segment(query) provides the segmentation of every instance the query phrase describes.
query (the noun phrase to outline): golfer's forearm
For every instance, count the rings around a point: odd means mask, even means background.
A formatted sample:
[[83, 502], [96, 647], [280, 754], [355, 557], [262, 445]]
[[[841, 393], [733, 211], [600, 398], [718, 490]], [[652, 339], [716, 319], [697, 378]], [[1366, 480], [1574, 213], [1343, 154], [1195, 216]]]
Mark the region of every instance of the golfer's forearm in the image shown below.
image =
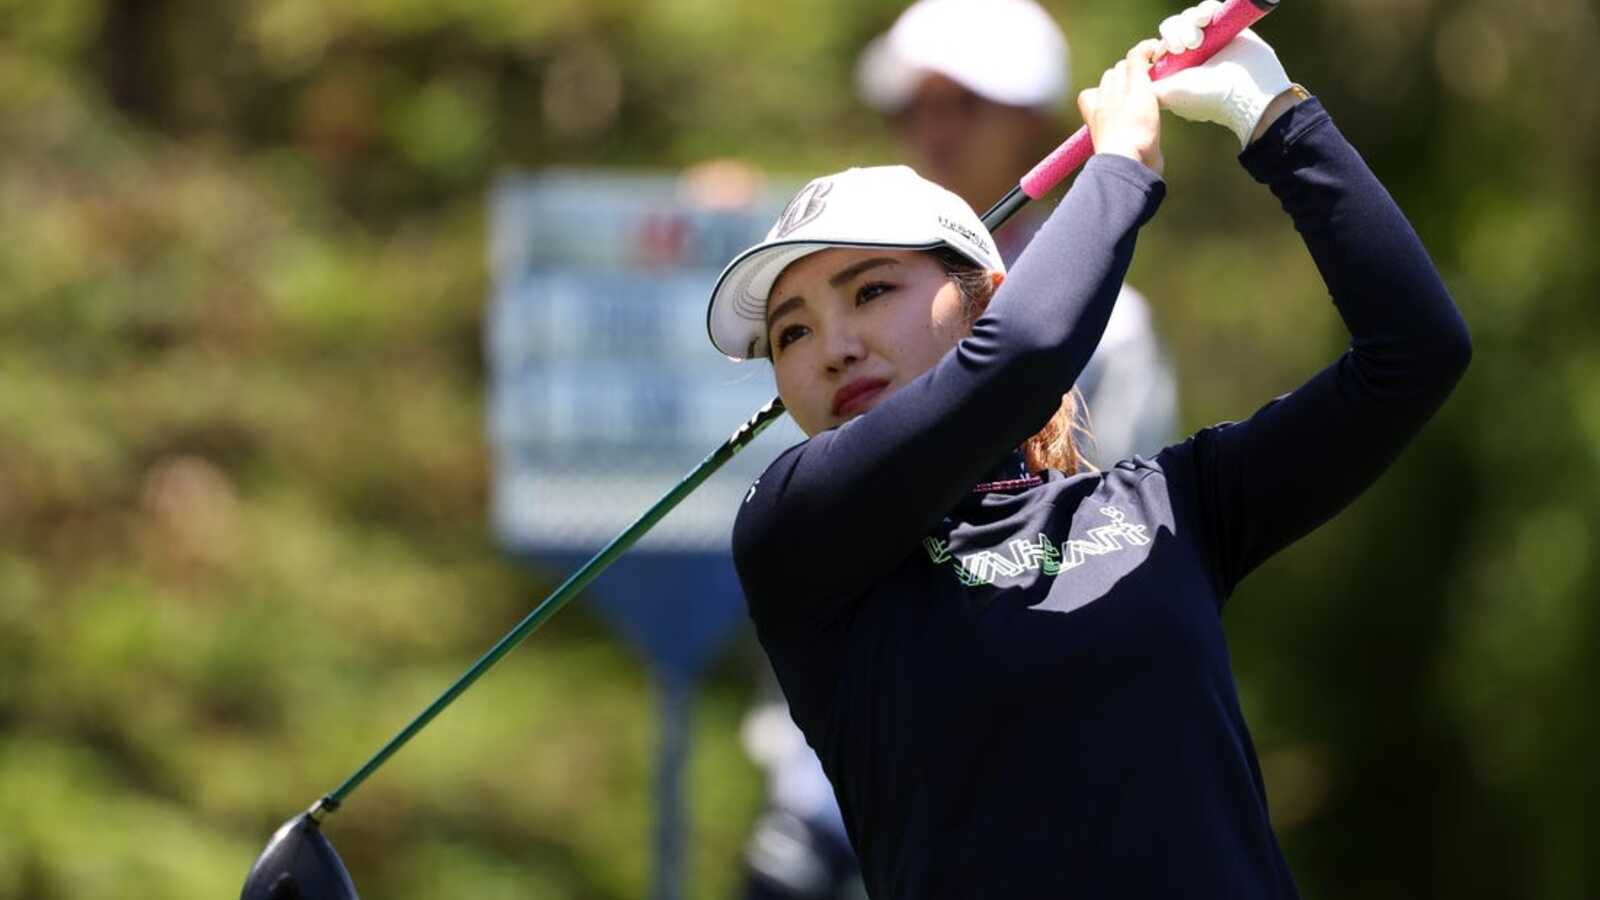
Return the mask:
[[1390, 195], [1339, 131], [1315, 98], [1290, 109], [1273, 129], [1241, 156], [1252, 175], [1270, 187], [1293, 218], [1351, 334], [1357, 365], [1366, 366], [1379, 384], [1403, 392], [1425, 389], [1441, 398], [1460, 375], [1471, 349], [1466, 326], [1415, 231]]
[[1158, 175], [1138, 161], [1114, 154], [1100, 154], [1092, 157], [1057, 208], [1015, 263], [986, 314], [978, 320], [969, 339], [959, 349], [974, 355], [1034, 354], [1048, 370], [1027, 375], [1047, 379], [1039, 388], [1054, 409], [1060, 394], [1071, 387], [1099, 343], [1134, 252], [1138, 230], [1155, 215], [1165, 195], [1165, 185]]

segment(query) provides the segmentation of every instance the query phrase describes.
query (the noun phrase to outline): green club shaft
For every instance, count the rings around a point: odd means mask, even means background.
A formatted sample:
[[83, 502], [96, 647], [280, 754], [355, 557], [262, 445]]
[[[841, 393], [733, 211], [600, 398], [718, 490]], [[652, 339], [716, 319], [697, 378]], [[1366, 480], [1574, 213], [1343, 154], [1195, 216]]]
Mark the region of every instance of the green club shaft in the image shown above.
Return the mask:
[[710, 454], [638, 519], [590, 559], [479, 659], [424, 710], [394, 736], [362, 766], [334, 790], [320, 799], [311, 809], [311, 815], [318, 821], [339, 808], [346, 798], [396, 752], [498, 661], [554, 615], [693, 491], [784, 412], [782, 401], [775, 399], [760, 410], [722, 445]]

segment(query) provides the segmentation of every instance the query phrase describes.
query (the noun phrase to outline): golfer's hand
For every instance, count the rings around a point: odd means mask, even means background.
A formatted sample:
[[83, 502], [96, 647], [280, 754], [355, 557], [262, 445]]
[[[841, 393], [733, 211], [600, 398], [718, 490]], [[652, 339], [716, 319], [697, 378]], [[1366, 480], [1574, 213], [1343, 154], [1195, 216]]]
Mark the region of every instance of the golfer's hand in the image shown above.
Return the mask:
[[1140, 161], [1158, 174], [1162, 173], [1164, 162], [1160, 147], [1160, 109], [1148, 72], [1162, 46], [1160, 41], [1152, 39], [1135, 46], [1124, 59], [1105, 72], [1098, 87], [1085, 90], [1078, 97], [1079, 109], [1089, 128], [1096, 152], [1121, 155]]
[[[1272, 47], [1247, 28], [1205, 63], [1170, 75], [1154, 85], [1161, 106], [1186, 119], [1221, 124], [1233, 131], [1244, 148], [1292, 102], [1291, 82]], [[1223, 6], [1216, 0], [1205, 1], [1165, 20], [1160, 26], [1161, 48], [1156, 57], [1197, 48], [1202, 42], [1204, 29]], [[1275, 114], [1268, 119], [1269, 106]]]

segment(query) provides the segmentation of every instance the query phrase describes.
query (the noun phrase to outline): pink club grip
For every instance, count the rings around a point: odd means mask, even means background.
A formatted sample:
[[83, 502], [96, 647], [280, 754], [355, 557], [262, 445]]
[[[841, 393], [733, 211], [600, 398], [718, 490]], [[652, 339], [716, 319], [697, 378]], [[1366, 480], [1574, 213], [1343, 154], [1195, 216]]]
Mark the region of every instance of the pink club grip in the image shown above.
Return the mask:
[[[1206, 61], [1241, 32], [1276, 7], [1278, 0], [1228, 0], [1204, 31], [1203, 43], [1199, 48], [1163, 57], [1152, 67], [1151, 76], [1155, 81]], [[1083, 126], [1021, 179], [1020, 187], [1029, 198], [1037, 199], [1058, 185], [1079, 168], [1095, 153], [1088, 126]]]

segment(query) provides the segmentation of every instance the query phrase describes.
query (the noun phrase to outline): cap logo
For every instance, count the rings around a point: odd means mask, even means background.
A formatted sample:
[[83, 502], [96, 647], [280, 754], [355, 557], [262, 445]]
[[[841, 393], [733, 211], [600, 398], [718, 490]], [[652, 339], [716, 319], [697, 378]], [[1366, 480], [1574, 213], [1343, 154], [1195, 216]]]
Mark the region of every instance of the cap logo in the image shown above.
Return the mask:
[[780, 216], [774, 231], [775, 238], [782, 239], [803, 226], [813, 221], [823, 213], [826, 205], [826, 199], [834, 187], [832, 180], [827, 178], [813, 180], [793, 198]]
[[986, 252], [993, 252], [987, 240], [971, 228], [940, 214], [938, 221], [941, 226], [962, 236]]

